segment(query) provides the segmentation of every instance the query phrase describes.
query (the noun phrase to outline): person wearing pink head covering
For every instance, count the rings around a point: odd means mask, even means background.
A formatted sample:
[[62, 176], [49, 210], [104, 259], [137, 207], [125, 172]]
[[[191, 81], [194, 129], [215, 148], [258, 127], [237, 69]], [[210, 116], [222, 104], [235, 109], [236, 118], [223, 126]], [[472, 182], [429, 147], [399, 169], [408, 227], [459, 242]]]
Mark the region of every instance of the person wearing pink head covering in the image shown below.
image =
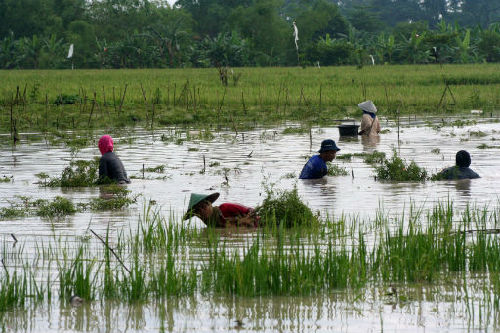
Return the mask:
[[104, 183], [106, 178], [120, 184], [130, 183], [130, 179], [128, 177], [123, 165], [121, 161], [118, 157], [113, 151], [113, 139], [108, 135], [103, 135], [98, 142], [98, 146], [102, 156], [100, 160], [99, 167], [99, 181]]

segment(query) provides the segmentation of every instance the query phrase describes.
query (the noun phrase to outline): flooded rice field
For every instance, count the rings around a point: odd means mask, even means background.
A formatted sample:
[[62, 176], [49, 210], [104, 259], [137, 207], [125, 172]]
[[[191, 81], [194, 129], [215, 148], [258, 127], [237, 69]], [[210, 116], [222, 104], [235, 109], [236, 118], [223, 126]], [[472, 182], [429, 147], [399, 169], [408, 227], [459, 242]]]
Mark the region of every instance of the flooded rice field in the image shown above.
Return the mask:
[[[36, 216], [0, 220], [3, 272], [22, 271], [23, 264], [30, 263], [39, 283], [48, 279], [54, 294], [38, 304], [4, 312], [1, 327], [4, 331], [238, 331], [421, 331], [471, 331], [498, 328], [498, 309], [493, 307], [495, 295], [474, 272], [446, 273], [434, 283], [418, 280], [410, 284], [370, 284], [363, 288], [335, 288], [331, 291], [302, 296], [261, 294], [256, 296], [221, 295], [215, 292], [188, 292], [186, 296], [172, 296], [142, 299], [132, 302], [105, 299], [95, 295], [80, 306], [73, 307], [66, 296], [60, 298], [61, 263], [46, 263], [45, 248], [67, 259], [66, 250], [74, 250], [82, 240], [90, 243], [89, 251], [104, 255], [103, 245], [89, 233], [90, 229], [103, 236], [107, 234], [118, 244], [122, 233], [138, 230], [139, 221], [145, 218], [144, 206], [153, 207], [169, 223], [200, 230], [202, 234], [175, 254], [202, 267], [208, 256], [200, 239], [211, 239], [203, 230], [203, 223], [197, 218], [181, 223], [191, 193], [221, 192], [217, 203], [235, 202], [254, 207], [262, 203], [269, 188], [290, 190], [296, 187], [300, 198], [324, 220], [334, 221], [340, 217], [361, 225], [370, 225], [382, 215], [390, 219], [407, 215], [412, 210], [431, 211], [439, 204], [453, 203], [453, 210], [461, 212], [474, 207], [498, 212], [500, 187], [500, 126], [497, 118], [454, 119], [401, 119], [400, 129], [393, 122], [381, 121], [384, 132], [379, 139], [372, 140], [356, 137], [340, 137], [336, 127], [314, 127], [310, 130], [300, 130], [300, 124], [290, 123], [274, 128], [258, 128], [240, 132], [173, 128], [158, 130], [124, 130], [121, 136], [114, 135], [116, 151], [133, 181], [127, 187], [138, 201], [126, 209], [100, 212], [86, 211], [58, 219], [49, 219]], [[79, 204], [104, 195], [99, 187], [75, 188], [40, 187], [37, 173], [44, 172], [53, 177], [58, 176], [71, 160], [89, 160], [100, 156], [97, 144], [79, 149], [72, 149], [62, 144], [54, 144], [40, 133], [24, 133], [16, 146], [7, 145], [8, 134], [0, 138], [0, 177], [12, 179], [0, 183], [0, 208], [9, 207], [16, 198], [49, 199], [61, 196]], [[383, 182], [376, 179], [373, 166], [354, 154], [384, 152], [388, 158], [396, 151], [403, 159], [412, 160], [432, 174], [454, 164], [456, 151], [466, 149], [472, 156], [472, 167], [482, 178], [473, 180], [409, 182]], [[323, 139], [333, 138], [341, 149], [333, 164], [346, 170], [346, 175], [325, 177], [319, 180], [299, 180], [298, 176], [308, 157], [316, 153]], [[258, 236], [256, 231], [218, 233], [230, 253], [235, 250], [245, 252]], [[302, 245], [314, 248], [314, 239], [304, 237]], [[375, 242], [375, 235], [366, 234], [366, 242]], [[126, 264], [133, 263], [135, 259], [126, 257]], [[351, 159], [341, 157], [353, 153]], [[93, 133], [97, 138], [104, 133]]]

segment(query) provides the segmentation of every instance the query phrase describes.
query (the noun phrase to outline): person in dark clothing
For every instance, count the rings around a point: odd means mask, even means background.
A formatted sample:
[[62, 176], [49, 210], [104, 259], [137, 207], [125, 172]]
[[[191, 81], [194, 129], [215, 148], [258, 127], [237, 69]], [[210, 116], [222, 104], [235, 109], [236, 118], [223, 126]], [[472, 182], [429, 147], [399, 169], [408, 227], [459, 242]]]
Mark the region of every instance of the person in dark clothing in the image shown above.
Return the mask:
[[185, 220], [195, 216], [201, 219], [207, 226], [220, 228], [231, 227], [240, 227], [255, 228], [259, 226], [260, 217], [256, 215], [255, 210], [252, 208], [233, 203], [224, 203], [219, 206], [211, 206], [219, 197], [219, 193], [216, 192], [208, 195], [193, 193], [191, 194], [188, 209], [183, 218]]
[[336, 157], [336, 153], [340, 150], [337, 146], [334, 140], [328, 139], [322, 141], [320, 150], [318, 151], [319, 155], [312, 156], [304, 166], [298, 179], [316, 179], [321, 178], [327, 174], [328, 170], [326, 162], [331, 162]]
[[436, 176], [437, 179], [470, 179], [481, 178], [478, 174], [471, 169], [469, 167], [471, 163], [471, 158], [469, 153], [464, 150], [460, 150], [456, 155], [456, 165], [452, 167], [447, 168], [439, 172]]
[[120, 184], [130, 183], [130, 179], [128, 177], [123, 165], [121, 161], [118, 157], [113, 151], [113, 141], [110, 135], [103, 135], [100, 139], [98, 145], [100, 151], [102, 156], [99, 163], [99, 181], [104, 183], [106, 178], [107, 178]]

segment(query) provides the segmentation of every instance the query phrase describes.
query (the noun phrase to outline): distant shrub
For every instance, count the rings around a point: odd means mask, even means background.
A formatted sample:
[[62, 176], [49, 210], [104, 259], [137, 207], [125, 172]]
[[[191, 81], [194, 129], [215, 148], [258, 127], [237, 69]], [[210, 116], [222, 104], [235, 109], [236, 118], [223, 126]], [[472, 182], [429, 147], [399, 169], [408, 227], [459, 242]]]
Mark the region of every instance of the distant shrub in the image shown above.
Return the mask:
[[59, 94], [54, 102], [54, 104], [58, 105], [65, 104], [76, 104], [79, 100], [80, 102], [80, 97], [77, 95], [72, 95], [60, 94], [60, 96]]

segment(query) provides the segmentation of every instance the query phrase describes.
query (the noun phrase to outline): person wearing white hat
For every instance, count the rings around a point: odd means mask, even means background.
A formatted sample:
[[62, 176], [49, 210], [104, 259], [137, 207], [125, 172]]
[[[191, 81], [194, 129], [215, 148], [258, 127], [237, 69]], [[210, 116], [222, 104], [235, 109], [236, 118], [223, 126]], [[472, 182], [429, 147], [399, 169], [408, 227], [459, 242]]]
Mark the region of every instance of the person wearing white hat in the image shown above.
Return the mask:
[[360, 128], [359, 135], [371, 136], [372, 135], [378, 135], [381, 129], [379, 120], [377, 116], [376, 117], [377, 109], [374, 103], [370, 100], [358, 104], [358, 106], [363, 112]]

